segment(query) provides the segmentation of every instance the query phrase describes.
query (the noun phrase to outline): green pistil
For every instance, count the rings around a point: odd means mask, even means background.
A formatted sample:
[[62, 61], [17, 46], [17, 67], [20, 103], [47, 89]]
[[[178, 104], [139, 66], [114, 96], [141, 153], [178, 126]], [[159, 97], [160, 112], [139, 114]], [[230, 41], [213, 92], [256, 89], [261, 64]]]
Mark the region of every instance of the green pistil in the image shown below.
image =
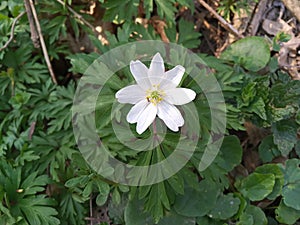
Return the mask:
[[159, 92], [161, 91], [156, 90], [151, 92], [147, 95], [147, 97], [146, 98], [148, 102], [150, 102], [154, 104], [155, 105], [156, 105], [161, 101], [163, 100], [163, 93]]

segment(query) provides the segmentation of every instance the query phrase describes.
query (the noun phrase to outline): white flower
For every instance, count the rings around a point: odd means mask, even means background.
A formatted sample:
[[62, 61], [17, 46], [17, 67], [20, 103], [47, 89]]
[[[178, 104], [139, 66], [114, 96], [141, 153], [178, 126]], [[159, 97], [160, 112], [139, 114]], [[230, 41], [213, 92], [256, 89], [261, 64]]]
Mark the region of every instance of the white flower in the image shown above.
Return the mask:
[[161, 119], [163, 120], [167, 127], [173, 131], [178, 131], [180, 127], [184, 125], [184, 120], [179, 110], [173, 105], [184, 105], [194, 100], [196, 94], [193, 90], [185, 88], [177, 88], [185, 72], [185, 68], [179, 65], [170, 70], [165, 72], [164, 62], [160, 54], [158, 52], [152, 59], [149, 69], [142, 63], [139, 60], [130, 62], [130, 70], [137, 83], [123, 88], [116, 93], [117, 100], [121, 103], [125, 103], [134, 104], [127, 116], [127, 121], [130, 123], [137, 123], [136, 131], [139, 134], [143, 133], [153, 122], [157, 115]]

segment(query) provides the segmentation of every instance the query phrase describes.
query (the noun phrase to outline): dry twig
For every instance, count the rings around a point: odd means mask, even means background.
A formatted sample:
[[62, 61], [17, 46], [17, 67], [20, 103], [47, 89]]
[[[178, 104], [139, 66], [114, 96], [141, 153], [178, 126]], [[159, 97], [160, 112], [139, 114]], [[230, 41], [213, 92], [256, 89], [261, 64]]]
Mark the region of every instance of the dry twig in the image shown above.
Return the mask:
[[258, 4], [256, 8], [255, 13], [252, 20], [250, 25], [249, 26], [249, 33], [253, 36], [255, 36], [263, 19], [263, 17], [265, 13], [267, 7], [268, 1], [269, 0], [261, 0]]
[[49, 57], [45, 42], [43, 37], [40, 25], [35, 8], [33, 1], [34, 0], [29, 0], [30, 5], [32, 13], [35, 23], [36, 27], [39, 37], [40, 42], [44, 57], [45, 60], [50, 74], [53, 82], [56, 84], [57, 84], [57, 81], [54, 73], [53, 70]]
[[0, 48], [0, 52], [1, 51], [8, 47], [8, 46], [13, 40], [14, 36], [14, 32], [16, 23], [25, 13], [26, 12], [23, 12], [19, 14], [14, 20], [12, 24], [10, 37], [6, 43]]
[[24, 3], [30, 27], [31, 39], [35, 48], [40, 48], [39, 36], [38, 35], [35, 24], [32, 13], [31, 8], [29, 1], [30, 0], [24, 0]]
[[243, 38], [244, 36], [241, 34], [230, 24], [222, 17], [210, 6], [203, 0], [198, 0], [199, 3], [203, 6], [218, 19], [224, 28], [228, 30], [228, 31], [232, 33], [239, 38]]
[[93, 32], [97, 32], [94, 26], [87, 21], [82, 17], [83, 16], [79, 14], [70, 7], [71, 6], [66, 5], [64, 1], [60, 0], [55, 0], [59, 3], [66, 7], [67, 7], [68, 10], [72, 13], [73, 13], [73, 15], [83, 23], [87, 25], [87, 26], [93, 30]]

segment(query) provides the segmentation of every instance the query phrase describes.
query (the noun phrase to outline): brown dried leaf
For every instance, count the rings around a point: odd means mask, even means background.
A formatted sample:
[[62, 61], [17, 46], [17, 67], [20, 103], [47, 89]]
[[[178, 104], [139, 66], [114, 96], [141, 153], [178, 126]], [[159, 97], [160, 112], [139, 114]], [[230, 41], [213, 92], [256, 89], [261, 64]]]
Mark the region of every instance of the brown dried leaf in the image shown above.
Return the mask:
[[297, 51], [300, 47], [300, 37], [293, 37], [287, 42], [281, 44], [281, 48], [279, 52], [278, 62], [279, 66], [286, 70], [290, 75], [293, 78], [291, 79], [300, 80], [300, 74], [299, 70], [300, 66], [299, 61], [300, 63], [300, 57]]
[[152, 17], [149, 21], [152, 25], [158, 34], [160, 35], [163, 42], [168, 43], [170, 42], [165, 32], [165, 27], [167, 26], [165, 22], [166, 21], [161, 20], [158, 16], [153, 16], [155, 17]]
[[267, 33], [275, 36], [276, 34], [280, 32], [284, 32], [284, 33], [293, 35], [292, 28], [289, 24], [287, 24], [284, 20], [280, 19], [276, 21], [271, 20], [267, 19], [266, 18], [263, 22], [262, 27]]

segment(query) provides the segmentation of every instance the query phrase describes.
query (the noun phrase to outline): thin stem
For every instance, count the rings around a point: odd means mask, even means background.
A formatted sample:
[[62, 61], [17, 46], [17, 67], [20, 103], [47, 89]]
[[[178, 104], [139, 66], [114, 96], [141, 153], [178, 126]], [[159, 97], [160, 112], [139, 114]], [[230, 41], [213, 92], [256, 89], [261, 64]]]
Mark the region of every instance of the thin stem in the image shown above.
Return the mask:
[[1, 51], [8, 47], [8, 46], [13, 40], [14, 36], [14, 32], [16, 23], [25, 13], [26, 12], [23, 12], [19, 14], [14, 20], [12, 24], [11, 32], [9, 40], [0, 48], [0, 52]]
[[[90, 218], [93, 218], [93, 211], [92, 198], [92, 193], [90, 196], [89, 206], [90, 208]], [[93, 225], [93, 221], [91, 219], [90, 221], [90, 225]]]
[[239, 38], [243, 38], [244, 36], [241, 34], [230, 24], [222, 17], [210, 6], [203, 0], [198, 0], [199, 3], [203, 6], [211, 13], [215, 16], [215, 18], [219, 20], [223, 27], [232, 33]]
[[156, 121], [157, 117], [153, 122], [152, 126], [153, 128], [153, 143], [155, 147], [155, 145], [156, 140], [159, 144], [159, 137], [157, 131], [157, 126]]
[[36, 10], [34, 5], [33, 0], [29, 0], [30, 5], [31, 9], [35, 22], [35, 23], [39, 37], [42, 49], [44, 56], [44, 58], [46, 62], [48, 69], [49, 72], [51, 76], [53, 83], [57, 84], [57, 81], [54, 73], [53, 70], [48, 53], [44, 39], [42, 33], [39, 21], [37, 15]]
[[65, 4], [66, 3], [61, 0], [55, 0], [59, 3], [65, 7], [67, 7], [68, 10], [78, 19], [84, 24], [85, 24], [90, 28], [91, 28], [93, 32], [97, 32], [96, 31], [95, 27], [83, 18], [82, 15], [79, 14], [69, 6]]
[[153, 124], [153, 135], [157, 135], [157, 128], [156, 123], [156, 119], [154, 120], [152, 126]]

